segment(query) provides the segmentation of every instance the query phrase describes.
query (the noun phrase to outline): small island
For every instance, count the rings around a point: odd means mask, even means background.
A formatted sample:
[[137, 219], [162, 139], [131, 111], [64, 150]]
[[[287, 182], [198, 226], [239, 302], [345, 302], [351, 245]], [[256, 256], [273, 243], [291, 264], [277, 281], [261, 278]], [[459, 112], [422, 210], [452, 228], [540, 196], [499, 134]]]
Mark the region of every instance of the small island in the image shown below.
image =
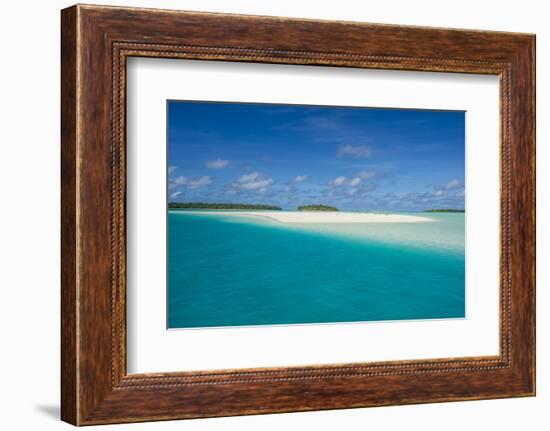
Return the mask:
[[199, 209], [222, 210], [282, 210], [282, 208], [274, 205], [256, 204], [223, 203], [216, 203], [194, 202], [168, 202], [168, 209]]
[[336, 207], [325, 205], [303, 205], [305, 206], [300, 206], [296, 209], [299, 211], [339, 211]]
[[445, 208], [441, 209], [428, 209], [423, 212], [442, 213], [463, 213], [466, 211], [463, 209], [452, 209]]

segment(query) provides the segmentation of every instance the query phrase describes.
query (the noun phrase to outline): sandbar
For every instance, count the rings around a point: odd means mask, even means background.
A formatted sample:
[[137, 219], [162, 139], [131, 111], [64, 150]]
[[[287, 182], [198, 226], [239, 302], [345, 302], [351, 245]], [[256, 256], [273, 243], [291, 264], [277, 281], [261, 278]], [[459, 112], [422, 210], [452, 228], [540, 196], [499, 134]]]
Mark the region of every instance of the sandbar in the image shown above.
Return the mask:
[[[215, 213], [223, 213], [224, 216], [250, 216], [267, 218], [282, 223], [299, 223], [303, 224], [314, 223], [406, 223], [427, 222], [434, 221], [427, 217], [399, 214], [392, 214], [359, 212], [327, 211], [220, 211]], [[213, 212], [205, 211], [200, 211], [200, 213], [207, 214], [213, 214]]]

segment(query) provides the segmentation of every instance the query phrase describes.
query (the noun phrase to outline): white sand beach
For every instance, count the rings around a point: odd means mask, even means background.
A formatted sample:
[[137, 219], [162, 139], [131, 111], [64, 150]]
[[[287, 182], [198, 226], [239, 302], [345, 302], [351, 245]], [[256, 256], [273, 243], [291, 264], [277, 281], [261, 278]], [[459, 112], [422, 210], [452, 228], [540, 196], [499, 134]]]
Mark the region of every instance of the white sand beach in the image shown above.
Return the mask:
[[396, 214], [386, 214], [332, 211], [228, 211], [223, 213], [226, 216], [251, 216], [268, 218], [283, 223], [301, 223], [305, 224], [312, 223], [405, 223], [428, 222], [433, 220], [427, 217]]

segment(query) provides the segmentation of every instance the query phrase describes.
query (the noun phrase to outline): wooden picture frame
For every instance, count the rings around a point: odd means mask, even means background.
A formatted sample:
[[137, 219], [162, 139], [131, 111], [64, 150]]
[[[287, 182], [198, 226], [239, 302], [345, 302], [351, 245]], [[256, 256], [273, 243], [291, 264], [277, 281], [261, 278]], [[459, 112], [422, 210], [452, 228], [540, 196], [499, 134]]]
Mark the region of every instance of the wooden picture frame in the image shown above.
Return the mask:
[[[61, 43], [62, 53], [62, 152], [62, 235], [61, 418], [68, 423], [82, 425], [360, 407], [528, 396], [535, 395], [535, 35], [414, 27], [110, 7], [77, 5], [62, 11]], [[501, 183], [500, 352], [498, 356], [256, 369], [128, 375], [126, 371], [125, 196], [125, 64], [133, 56], [384, 69], [492, 74], [500, 76]]]

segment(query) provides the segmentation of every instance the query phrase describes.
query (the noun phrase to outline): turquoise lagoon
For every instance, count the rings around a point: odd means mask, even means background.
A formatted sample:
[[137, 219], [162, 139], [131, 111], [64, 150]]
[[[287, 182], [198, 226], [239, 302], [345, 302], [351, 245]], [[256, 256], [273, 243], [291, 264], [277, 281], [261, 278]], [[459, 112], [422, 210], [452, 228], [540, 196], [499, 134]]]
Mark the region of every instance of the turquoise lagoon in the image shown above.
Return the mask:
[[419, 319], [465, 318], [465, 222], [463, 213], [419, 213], [413, 214], [429, 218], [431, 222], [409, 223], [291, 224], [282, 223], [264, 217], [227, 215], [227, 211], [202, 212], [170, 210], [168, 216], [168, 328], [184, 328], [377, 321]]

